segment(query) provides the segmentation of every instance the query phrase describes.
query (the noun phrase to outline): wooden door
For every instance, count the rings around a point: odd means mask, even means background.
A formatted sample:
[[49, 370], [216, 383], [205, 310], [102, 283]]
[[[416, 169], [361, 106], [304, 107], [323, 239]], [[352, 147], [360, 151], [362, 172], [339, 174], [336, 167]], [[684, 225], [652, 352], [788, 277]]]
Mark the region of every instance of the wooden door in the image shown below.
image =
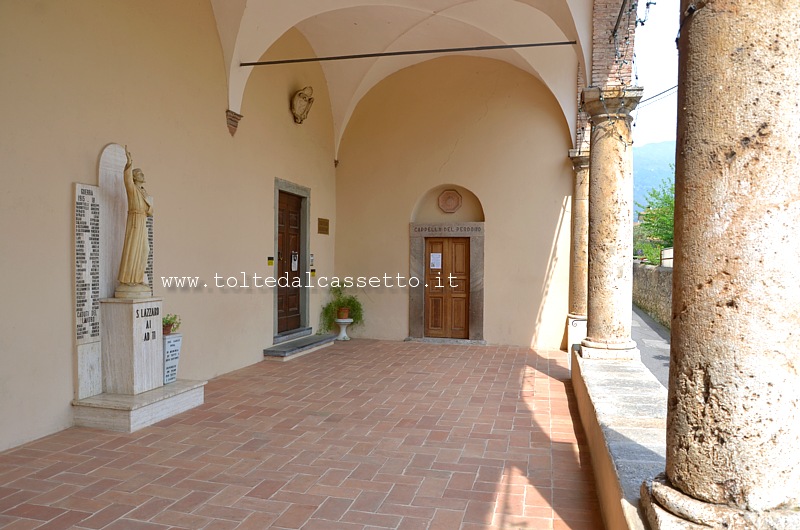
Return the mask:
[[425, 337], [469, 339], [469, 238], [426, 238]]
[[283, 192], [279, 192], [278, 231], [278, 285], [277, 289], [278, 301], [278, 326], [277, 333], [281, 333], [294, 330], [301, 327], [301, 287], [297, 286], [302, 278], [300, 268], [301, 258], [300, 254], [302, 237], [301, 230], [301, 215], [302, 197]]

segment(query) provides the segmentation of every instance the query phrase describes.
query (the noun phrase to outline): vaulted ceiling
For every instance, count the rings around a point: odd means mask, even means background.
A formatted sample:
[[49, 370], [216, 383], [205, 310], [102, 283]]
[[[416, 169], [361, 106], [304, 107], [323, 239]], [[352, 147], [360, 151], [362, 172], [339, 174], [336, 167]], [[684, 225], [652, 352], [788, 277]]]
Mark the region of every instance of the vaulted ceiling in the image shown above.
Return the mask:
[[[241, 62], [257, 61], [286, 31], [296, 27], [305, 36], [318, 57], [377, 52], [564, 41], [576, 41], [575, 45], [473, 52], [482, 57], [489, 57], [512, 64], [542, 81], [554, 95], [574, 136], [576, 111], [576, 75], [579, 67], [584, 71], [590, 70], [592, 0], [211, 0], [223, 49], [228, 79], [229, 109], [239, 112], [246, 84], [253, 67], [240, 67]], [[435, 54], [362, 59], [322, 64], [327, 81], [331, 101], [337, 147], [351, 115], [361, 99], [375, 85], [398, 70], [440, 56]]]

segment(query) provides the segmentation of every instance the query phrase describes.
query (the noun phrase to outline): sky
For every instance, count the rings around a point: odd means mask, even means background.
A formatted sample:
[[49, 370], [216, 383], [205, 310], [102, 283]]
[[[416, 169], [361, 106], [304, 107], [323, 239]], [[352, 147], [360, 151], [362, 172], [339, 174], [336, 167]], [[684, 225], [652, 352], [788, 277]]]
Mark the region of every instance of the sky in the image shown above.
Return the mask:
[[[675, 41], [677, 35], [680, 4], [680, 0], [656, 0], [650, 7], [645, 25], [637, 27], [635, 39], [634, 84], [645, 88], [641, 102], [634, 112], [633, 140], [637, 147], [652, 143], [676, 140], [677, 92], [674, 90], [649, 101], [645, 100], [675, 86], [677, 82], [678, 70], [678, 54]], [[639, 19], [644, 17], [647, 0], [639, 0]]]

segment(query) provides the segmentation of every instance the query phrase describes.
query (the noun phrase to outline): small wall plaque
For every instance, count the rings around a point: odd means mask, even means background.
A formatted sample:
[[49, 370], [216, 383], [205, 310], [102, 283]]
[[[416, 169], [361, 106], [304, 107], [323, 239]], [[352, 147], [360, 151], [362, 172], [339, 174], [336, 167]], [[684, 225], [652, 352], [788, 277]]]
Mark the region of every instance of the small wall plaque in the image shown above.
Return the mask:
[[318, 218], [318, 234], [330, 235], [329, 234], [329, 219], [322, 218]]
[[449, 190], [444, 190], [440, 195], [438, 199], [438, 205], [441, 210], [446, 213], [454, 213], [462, 206], [462, 196], [455, 190], [451, 189]]

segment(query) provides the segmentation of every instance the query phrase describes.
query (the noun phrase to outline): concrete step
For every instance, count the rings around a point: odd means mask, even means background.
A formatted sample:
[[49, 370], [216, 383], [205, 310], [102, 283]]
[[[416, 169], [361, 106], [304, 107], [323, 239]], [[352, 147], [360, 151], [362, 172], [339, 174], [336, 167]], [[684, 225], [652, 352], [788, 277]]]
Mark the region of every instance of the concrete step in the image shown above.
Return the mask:
[[336, 337], [333, 333], [323, 335], [312, 335], [288, 342], [284, 342], [273, 346], [264, 350], [265, 359], [282, 361], [286, 361], [312, 352], [331, 345]]

